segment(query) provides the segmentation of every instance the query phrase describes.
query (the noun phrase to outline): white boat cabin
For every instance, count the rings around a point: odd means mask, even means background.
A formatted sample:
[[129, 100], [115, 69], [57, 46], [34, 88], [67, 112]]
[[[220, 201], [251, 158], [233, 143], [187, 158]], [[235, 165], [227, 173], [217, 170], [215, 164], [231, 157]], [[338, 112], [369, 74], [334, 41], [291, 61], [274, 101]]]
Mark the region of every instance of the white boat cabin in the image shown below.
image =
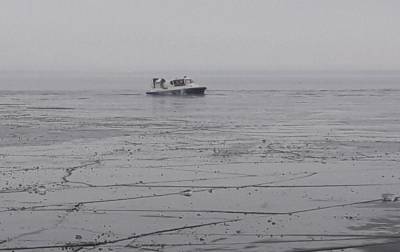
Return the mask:
[[153, 78], [153, 82], [152, 87], [154, 89], [160, 88], [161, 89], [166, 89], [176, 87], [191, 86], [191, 84], [194, 84], [194, 81], [191, 79], [184, 76], [184, 78], [179, 79], [177, 78], [173, 80], [169, 81], [168, 85], [167, 82], [165, 79], [161, 78]]
[[194, 79], [189, 78], [186, 76], [182, 77], [184, 78], [177, 78], [170, 81], [167, 81], [163, 78], [153, 78], [153, 81], [151, 86], [151, 90], [148, 91], [147, 94], [203, 94], [206, 89], [206, 87], [197, 85], [193, 80]]

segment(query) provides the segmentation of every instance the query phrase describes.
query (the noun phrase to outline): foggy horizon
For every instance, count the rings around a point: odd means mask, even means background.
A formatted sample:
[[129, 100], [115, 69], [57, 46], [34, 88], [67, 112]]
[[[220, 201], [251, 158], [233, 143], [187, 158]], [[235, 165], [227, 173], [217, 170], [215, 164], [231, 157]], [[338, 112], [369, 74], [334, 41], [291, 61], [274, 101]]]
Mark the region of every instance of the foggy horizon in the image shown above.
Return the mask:
[[358, 71], [395, 72], [400, 70], [400, 34], [397, 27], [400, 21], [396, 11], [400, 6], [399, 1], [250, 1], [185, 1], [181, 0], [165, 1], [113, 1], [95, 0], [68, 1], [32, 0], [16, 1], [4, 0], [0, 4], [0, 71], [62, 71], [105, 72], [176, 71], [182, 70], [205, 71], [349, 71]]

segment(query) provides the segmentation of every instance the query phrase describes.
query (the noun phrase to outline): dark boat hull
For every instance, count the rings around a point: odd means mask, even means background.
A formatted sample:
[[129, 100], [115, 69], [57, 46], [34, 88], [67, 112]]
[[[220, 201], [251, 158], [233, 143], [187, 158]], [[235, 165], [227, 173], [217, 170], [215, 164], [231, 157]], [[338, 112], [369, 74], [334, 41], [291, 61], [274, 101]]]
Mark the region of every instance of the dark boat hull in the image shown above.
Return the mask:
[[168, 90], [152, 91], [146, 92], [146, 94], [157, 95], [204, 95], [204, 93], [206, 89], [206, 87], [190, 87], [192, 88], [187, 88], [175, 90]]

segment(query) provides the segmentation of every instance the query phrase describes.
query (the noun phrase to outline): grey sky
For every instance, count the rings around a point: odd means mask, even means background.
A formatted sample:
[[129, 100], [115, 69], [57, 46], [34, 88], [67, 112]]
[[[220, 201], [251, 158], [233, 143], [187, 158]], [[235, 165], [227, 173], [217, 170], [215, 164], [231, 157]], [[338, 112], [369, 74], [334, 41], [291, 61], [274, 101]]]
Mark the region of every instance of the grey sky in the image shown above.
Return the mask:
[[400, 1], [378, 0], [210, 0], [30, 0], [0, 0], [0, 70], [99, 70], [124, 71], [154, 69], [261, 69], [272, 70], [349, 69], [400, 70]]

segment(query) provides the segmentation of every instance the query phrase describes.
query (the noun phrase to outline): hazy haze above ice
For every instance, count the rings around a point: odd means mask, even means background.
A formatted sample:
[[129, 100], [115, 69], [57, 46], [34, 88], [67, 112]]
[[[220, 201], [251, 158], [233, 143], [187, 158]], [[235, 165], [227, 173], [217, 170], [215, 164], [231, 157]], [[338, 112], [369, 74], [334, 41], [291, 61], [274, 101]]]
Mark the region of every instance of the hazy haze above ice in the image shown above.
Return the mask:
[[113, 1], [109, 0], [1, 0], [0, 5], [0, 70], [40, 70], [127, 71], [161, 69], [165, 70], [188, 69], [214, 70], [227, 69], [307, 70], [400, 70], [400, 1], [343, 0], [299, 1], [285, 0], [217, 0], [117, 0]]

